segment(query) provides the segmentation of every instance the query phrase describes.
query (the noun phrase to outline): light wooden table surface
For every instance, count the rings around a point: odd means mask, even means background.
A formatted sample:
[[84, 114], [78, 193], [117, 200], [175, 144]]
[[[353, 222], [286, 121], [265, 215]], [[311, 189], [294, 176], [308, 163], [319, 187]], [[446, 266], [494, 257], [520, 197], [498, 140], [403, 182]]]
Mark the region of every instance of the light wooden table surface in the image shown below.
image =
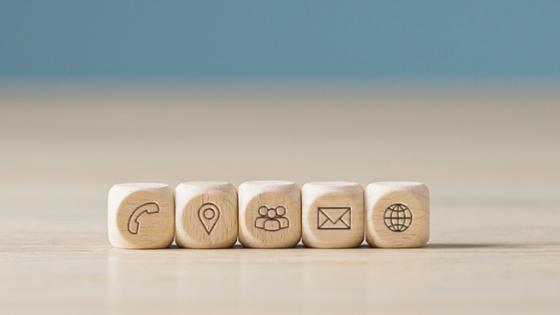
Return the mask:
[[[307, 89], [178, 89], [88, 88], [3, 89], [0, 98], [0, 314], [230, 314], [297, 313], [330, 314], [388, 313], [399, 314], [558, 314], [560, 307], [560, 107], [560, 93], [550, 89], [497, 89], [407, 90], [311, 88]], [[299, 182], [335, 179], [367, 182], [394, 179], [425, 181], [431, 189], [432, 236], [429, 248], [400, 250], [371, 249], [321, 250], [299, 248], [283, 250], [183, 250], [175, 249], [148, 251], [111, 249], [106, 238], [106, 193], [113, 183], [131, 181], [159, 181], [174, 184], [188, 180], [227, 180], [235, 184], [252, 179], [290, 179]]]

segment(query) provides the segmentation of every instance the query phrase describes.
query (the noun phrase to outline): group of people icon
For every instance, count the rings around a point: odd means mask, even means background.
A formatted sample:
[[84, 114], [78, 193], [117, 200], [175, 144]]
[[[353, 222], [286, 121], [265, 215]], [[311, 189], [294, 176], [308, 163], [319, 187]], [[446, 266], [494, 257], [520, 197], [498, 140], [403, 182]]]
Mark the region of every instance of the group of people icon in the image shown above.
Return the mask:
[[289, 220], [285, 216], [286, 212], [286, 208], [280, 205], [275, 208], [270, 208], [266, 206], [261, 206], [258, 210], [258, 216], [255, 221], [255, 228], [270, 231], [278, 231], [289, 227]]

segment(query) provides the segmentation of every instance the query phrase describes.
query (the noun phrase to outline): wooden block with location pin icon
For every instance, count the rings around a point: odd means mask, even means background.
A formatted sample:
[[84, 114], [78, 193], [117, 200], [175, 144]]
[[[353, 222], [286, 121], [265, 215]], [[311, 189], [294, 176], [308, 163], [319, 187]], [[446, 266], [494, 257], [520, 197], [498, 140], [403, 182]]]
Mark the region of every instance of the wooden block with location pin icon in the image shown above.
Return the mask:
[[241, 242], [245, 247], [260, 248], [285, 248], [295, 246], [301, 238], [301, 196], [299, 187], [293, 182], [287, 181], [252, 181], [243, 183], [239, 187], [239, 237]]
[[176, 196], [175, 200], [176, 212], [176, 242], [179, 247], [190, 248], [225, 248], [232, 247], [237, 240], [238, 228], [237, 205], [237, 193], [234, 186], [226, 182], [187, 182], [177, 185], [175, 192]]
[[108, 203], [108, 231], [110, 243], [115, 247], [137, 249], [168, 248], [172, 242], [174, 234], [174, 196], [172, 188], [165, 184], [153, 183], [129, 183], [115, 185], [109, 190]]
[[429, 239], [429, 191], [425, 184], [414, 182], [404, 182], [384, 182], [372, 183], [367, 186], [365, 195], [366, 203], [366, 238], [368, 243], [373, 247], [393, 248], [422, 247], [426, 245]]

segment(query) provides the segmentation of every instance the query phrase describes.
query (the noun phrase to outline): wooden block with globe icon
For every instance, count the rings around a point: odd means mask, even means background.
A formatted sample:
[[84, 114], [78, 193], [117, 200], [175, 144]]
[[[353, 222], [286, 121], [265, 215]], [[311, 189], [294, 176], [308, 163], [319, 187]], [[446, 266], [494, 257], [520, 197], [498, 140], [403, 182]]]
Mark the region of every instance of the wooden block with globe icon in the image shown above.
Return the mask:
[[239, 187], [239, 237], [240, 241], [245, 247], [258, 248], [284, 248], [293, 247], [298, 243], [301, 238], [301, 195], [299, 187], [293, 182], [289, 181], [252, 181], [243, 183]]
[[426, 185], [418, 182], [378, 182], [369, 184], [366, 189], [365, 197], [366, 203], [366, 239], [370, 246], [388, 248], [424, 247], [429, 239], [429, 191]]
[[323, 248], [348, 248], [360, 246], [364, 238], [364, 192], [361, 186], [357, 183], [336, 181], [337, 182], [316, 182], [306, 183], [302, 188], [302, 213], [303, 241], [306, 247]]
[[225, 182], [214, 182], [207, 181], [203, 182], [187, 182], [179, 184], [176, 188], [175, 193], [176, 219], [176, 242], [179, 247], [188, 248], [225, 248], [232, 247], [237, 240], [238, 230], [237, 192], [235, 188], [232, 184]]
[[115, 248], [145, 249], [166, 248], [172, 243], [174, 234], [174, 190], [165, 184], [153, 183], [127, 183], [114, 185], [109, 191], [108, 200], [108, 231], [109, 241]]

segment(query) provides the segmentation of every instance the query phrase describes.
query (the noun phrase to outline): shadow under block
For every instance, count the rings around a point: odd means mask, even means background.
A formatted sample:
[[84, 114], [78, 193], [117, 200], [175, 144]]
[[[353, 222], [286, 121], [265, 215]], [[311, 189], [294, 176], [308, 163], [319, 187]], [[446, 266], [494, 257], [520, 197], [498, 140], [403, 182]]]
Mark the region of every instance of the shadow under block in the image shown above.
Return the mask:
[[362, 188], [358, 183], [346, 182], [313, 182], [302, 185], [302, 218], [303, 242], [305, 246], [317, 248], [348, 248], [360, 246], [364, 238], [364, 192]]
[[188, 248], [225, 248], [232, 247], [237, 240], [238, 230], [238, 207], [237, 192], [234, 186], [226, 182], [187, 182], [179, 184], [176, 188], [175, 193], [176, 225], [176, 242], [179, 247]]
[[174, 193], [172, 188], [165, 184], [153, 183], [129, 183], [114, 185], [110, 190], [108, 196], [108, 233], [110, 243], [115, 247], [137, 249], [152, 249], [169, 247], [173, 240], [175, 230], [174, 225], [175, 221], [174, 210]]
[[369, 184], [366, 189], [365, 197], [366, 203], [366, 239], [370, 246], [386, 248], [395, 248], [422, 247], [426, 245], [429, 239], [429, 191], [425, 184], [415, 182], [380, 182]]
[[293, 182], [289, 181], [253, 181], [244, 183], [239, 186], [239, 237], [240, 241], [245, 247], [258, 248], [286, 248], [293, 247], [298, 243], [301, 238], [301, 196], [299, 187]]

